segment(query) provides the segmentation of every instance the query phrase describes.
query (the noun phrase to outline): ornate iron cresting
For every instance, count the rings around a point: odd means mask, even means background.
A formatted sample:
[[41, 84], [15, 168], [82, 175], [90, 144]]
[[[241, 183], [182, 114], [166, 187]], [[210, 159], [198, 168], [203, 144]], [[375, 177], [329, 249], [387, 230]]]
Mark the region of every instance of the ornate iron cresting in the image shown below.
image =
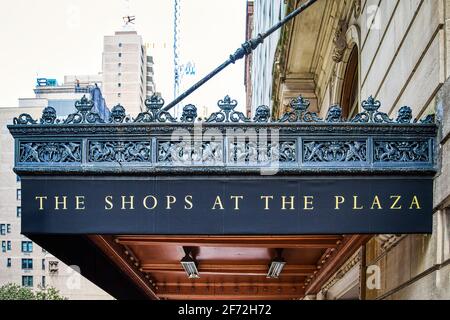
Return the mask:
[[246, 122], [250, 122], [250, 119], [246, 117], [242, 112], [234, 111], [238, 104], [237, 101], [232, 99], [227, 95], [223, 100], [219, 100], [218, 105], [221, 111], [213, 113], [206, 121], [207, 123], [214, 122], [220, 123], [223, 122], [239, 122], [241, 121]]
[[[69, 115], [63, 123], [68, 124], [74, 123], [75, 124], [87, 123], [91, 124], [100, 123], [104, 123], [104, 122], [99, 114], [95, 112], [91, 112], [94, 106], [94, 102], [90, 100], [89, 101], [85, 95], [80, 100], [75, 103], [75, 107], [78, 112]], [[43, 115], [42, 120], [44, 121], [50, 119], [45, 115]]]
[[257, 37], [250, 40], [241, 45], [241, 47], [237, 49], [235, 53], [233, 54], [222, 64], [191, 87], [164, 108], [165, 112], [177, 105], [187, 97], [198, 89], [208, 81], [227, 67], [231, 64], [235, 64], [239, 60], [250, 54], [268, 37], [277, 30], [289, 22], [301, 13], [314, 4], [318, 0], [309, 0], [304, 3], [295, 10], [265, 32], [258, 35]]
[[163, 122], [176, 122], [176, 119], [172, 117], [169, 113], [161, 109], [164, 106], [165, 100], [155, 94], [149, 99], [146, 99], [145, 104], [148, 111], [140, 113], [134, 121], [136, 123], [142, 123]]
[[197, 118], [197, 108], [193, 105], [185, 106], [179, 122], [162, 109], [165, 101], [160, 97], [154, 96], [146, 101], [147, 111], [140, 113], [133, 121], [121, 104], [112, 108], [110, 118], [104, 122], [92, 110], [92, 103], [85, 98], [76, 103], [77, 112], [60, 119], [52, 107], [45, 108], [39, 121], [34, 119], [28, 114], [20, 114], [8, 128], [16, 139], [16, 173], [84, 173], [183, 174], [200, 173], [211, 174], [254, 173], [275, 163], [280, 174], [327, 173], [435, 172], [435, 150], [437, 130], [433, 115], [421, 120], [413, 119], [412, 109], [406, 106], [401, 108], [395, 120], [390, 119], [387, 114], [380, 112], [381, 103], [372, 97], [362, 103], [362, 111], [352, 119], [343, 119], [341, 106], [335, 105], [330, 107], [324, 120], [309, 110], [310, 102], [301, 96], [291, 101], [290, 110], [278, 120], [271, 120], [270, 109], [266, 106], [259, 106], [253, 119], [246, 118], [243, 113], [236, 111], [237, 101], [227, 96], [218, 102], [219, 110], [203, 121]]
[[291, 101], [290, 105], [293, 111], [285, 114], [280, 120], [280, 122], [294, 122], [298, 123], [305, 122], [315, 122], [322, 121], [317, 114], [307, 110], [310, 106], [310, 101], [300, 96]]
[[[357, 115], [351, 122], [370, 123], [389, 123], [393, 122], [386, 113], [378, 112], [381, 107], [381, 102], [373, 98], [373, 96], [369, 96], [368, 100], [364, 101], [362, 105], [364, 112]], [[402, 122], [400, 123], [406, 123], [403, 117], [399, 116], [399, 118]]]

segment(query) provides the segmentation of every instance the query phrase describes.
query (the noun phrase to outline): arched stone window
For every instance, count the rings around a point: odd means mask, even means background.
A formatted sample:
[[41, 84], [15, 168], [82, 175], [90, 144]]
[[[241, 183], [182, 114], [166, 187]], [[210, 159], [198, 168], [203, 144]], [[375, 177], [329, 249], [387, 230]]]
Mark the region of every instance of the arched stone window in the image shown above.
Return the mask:
[[351, 118], [358, 113], [359, 97], [359, 64], [358, 49], [356, 44], [351, 51], [347, 64], [343, 80], [342, 87], [341, 99], [340, 103], [342, 107], [343, 112], [343, 116], [347, 118]]
[[360, 102], [360, 61], [359, 44], [360, 32], [358, 26], [353, 24], [347, 30], [345, 34], [345, 39], [346, 45], [342, 54], [342, 56], [336, 64], [334, 74], [334, 83], [331, 89], [331, 99], [332, 103], [341, 105], [343, 109], [343, 116], [346, 118], [351, 118], [359, 112]]

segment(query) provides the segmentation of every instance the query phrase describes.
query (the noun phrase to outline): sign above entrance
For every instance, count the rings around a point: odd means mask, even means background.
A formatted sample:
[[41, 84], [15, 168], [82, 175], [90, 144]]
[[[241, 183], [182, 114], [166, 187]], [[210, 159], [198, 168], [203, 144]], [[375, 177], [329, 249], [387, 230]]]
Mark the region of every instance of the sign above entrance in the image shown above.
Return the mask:
[[156, 95], [146, 101], [147, 110], [132, 118], [126, 115], [125, 108], [119, 105], [113, 108], [109, 120], [102, 119], [93, 109], [93, 103], [85, 97], [76, 103], [76, 112], [60, 120], [51, 106], [46, 108], [39, 122], [25, 113], [14, 119], [14, 125], [8, 127], [15, 139], [15, 172], [22, 177], [23, 233], [71, 234], [75, 233], [156, 234], [277, 235], [379, 233], [431, 233], [432, 193], [432, 178], [436, 171], [435, 152], [437, 129], [432, 116], [414, 121], [410, 107], [403, 107], [395, 120], [379, 110], [382, 104], [371, 97], [362, 104], [363, 111], [350, 120], [343, 119], [340, 106], [331, 106], [325, 119], [309, 110], [310, 102], [301, 96], [291, 101], [291, 110], [278, 120], [272, 120], [269, 107], [258, 107], [253, 121], [237, 110], [237, 102], [228, 96], [218, 102], [220, 110], [204, 120], [198, 119], [195, 105], [185, 105], [180, 122], [163, 109], [164, 100]]
[[99, 234], [206, 235], [293, 235], [316, 234], [353, 234], [432, 233], [432, 180], [425, 178], [332, 178], [296, 178], [292, 177], [264, 178], [225, 178], [209, 177], [199, 178], [173, 177], [169, 178], [107, 178], [103, 179], [87, 178], [68, 178], [64, 179], [36, 178], [22, 180], [22, 232], [26, 234]]

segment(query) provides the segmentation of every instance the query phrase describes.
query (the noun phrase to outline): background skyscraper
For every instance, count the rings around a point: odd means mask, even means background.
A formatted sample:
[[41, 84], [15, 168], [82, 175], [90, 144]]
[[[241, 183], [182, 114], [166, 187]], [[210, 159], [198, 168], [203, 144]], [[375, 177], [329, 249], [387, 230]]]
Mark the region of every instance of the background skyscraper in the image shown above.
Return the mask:
[[107, 103], [110, 108], [118, 104], [124, 106], [129, 113], [134, 115], [146, 109], [144, 103], [146, 98], [152, 95], [155, 91], [153, 64], [153, 58], [147, 56], [147, 51], [146, 47], [143, 43], [142, 37], [127, 24], [122, 30], [115, 32], [114, 36], [105, 36], [102, 66], [103, 73], [103, 94]]

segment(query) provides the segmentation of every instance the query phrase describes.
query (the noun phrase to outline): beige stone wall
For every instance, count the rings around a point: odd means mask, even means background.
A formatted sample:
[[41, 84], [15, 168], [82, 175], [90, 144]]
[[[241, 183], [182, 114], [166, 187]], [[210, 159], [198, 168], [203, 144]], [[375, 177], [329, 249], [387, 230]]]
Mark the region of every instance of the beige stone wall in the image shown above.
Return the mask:
[[[380, 273], [380, 288], [367, 290], [365, 284], [361, 284], [367, 299], [450, 299], [450, 145], [450, 80], [446, 81], [450, 74], [450, 0], [356, 0], [351, 1], [327, 1], [325, 17], [322, 21], [321, 31], [315, 45], [315, 52], [311, 69], [314, 74], [314, 101], [312, 108], [317, 108], [321, 116], [325, 116], [329, 106], [339, 102], [349, 53], [356, 44], [359, 54], [360, 102], [371, 95], [382, 102], [382, 110], [394, 118], [401, 107], [408, 104], [413, 110], [414, 116], [418, 118], [436, 112], [443, 126], [439, 141], [439, 172], [435, 179], [434, 200], [433, 235], [383, 236], [375, 237], [367, 244], [365, 264], [369, 267], [377, 266]], [[335, 52], [338, 27], [341, 21], [345, 22], [346, 28], [344, 36], [347, 45], [341, 61], [337, 62], [332, 58]], [[275, 96], [275, 101], [292, 92], [288, 91], [290, 82], [287, 78], [278, 85], [279, 96]], [[294, 86], [295, 95], [302, 93], [302, 86]], [[295, 43], [295, 38], [302, 35], [294, 33], [290, 43]], [[280, 113], [285, 108], [277, 108], [276, 112]], [[335, 290], [331, 287], [325, 290]]]
[[[440, 160], [441, 169], [435, 181], [435, 195], [434, 204], [433, 235], [412, 235], [400, 237], [384, 248], [385, 242], [379, 238], [373, 238], [367, 245], [366, 262], [368, 266], [378, 266], [381, 278], [380, 287], [375, 289], [366, 288], [366, 299], [450, 299], [449, 232], [450, 213], [448, 209], [450, 193], [450, 144], [448, 140], [450, 105], [450, 85], [444, 85], [448, 72], [447, 36], [444, 27], [448, 15], [449, 1], [445, 0], [380, 0], [364, 0], [361, 19], [361, 96], [365, 97], [372, 94], [383, 103], [382, 109], [393, 117], [401, 106], [407, 105], [412, 108], [416, 117], [437, 111], [444, 119], [443, 133], [440, 139]], [[367, 28], [371, 25], [369, 21], [375, 14], [376, 28]], [[371, 10], [367, 10], [369, 6], [374, 6]]]
[[410, 0], [406, 1], [396, 0], [381, 0], [377, 7], [377, 11], [368, 10], [369, 3], [377, 1], [368, 1], [361, 16], [361, 26], [370, 25], [370, 19], [375, 15], [376, 24], [368, 30], [362, 27], [361, 70], [361, 94], [363, 98], [372, 94], [382, 101], [384, 111], [393, 114], [403, 105], [409, 105], [413, 108], [415, 117], [423, 114], [433, 99], [446, 77], [445, 57], [443, 55], [445, 45], [443, 28], [444, 22], [443, 0]]

